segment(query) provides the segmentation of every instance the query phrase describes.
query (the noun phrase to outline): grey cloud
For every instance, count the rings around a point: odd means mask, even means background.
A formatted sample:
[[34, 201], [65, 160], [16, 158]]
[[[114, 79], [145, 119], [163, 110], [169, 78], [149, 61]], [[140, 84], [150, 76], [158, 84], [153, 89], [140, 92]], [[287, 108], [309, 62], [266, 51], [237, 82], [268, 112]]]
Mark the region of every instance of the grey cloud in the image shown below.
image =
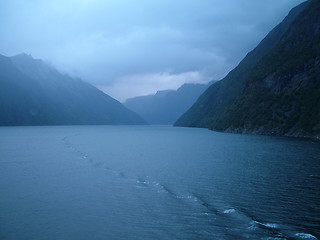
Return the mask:
[[[119, 86], [126, 88], [125, 79], [130, 79], [130, 76], [157, 76], [151, 80], [147, 88], [143, 77], [139, 92], [146, 92], [157, 87], [157, 79], [161, 82], [160, 87], [164, 89], [167, 78], [177, 83], [167, 83], [168, 88], [184, 82], [189, 82], [188, 75], [183, 73], [195, 72], [199, 74], [199, 81], [206, 79], [218, 79], [222, 77], [238, 63], [244, 55], [256, 45], [288, 12], [292, 7], [304, 1], [301, 0], [271, 0], [267, 1], [247, 0], [204, 0], [200, 1], [182, 0], [173, 1], [169, 0], [158, 1], [140, 0], [111, 0], [107, 1], [97, 0], [32, 0], [28, 1], [16, 0], [0, 1], [0, 53], [11, 56], [22, 52], [31, 53], [34, 57], [46, 59], [61, 70], [73, 75], [78, 76], [91, 83], [104, 89], [113, 96], [112, 90]], [[122, 99], [126, 97], [126, 90], [121, 97], [121, 90], [117, 89], [117, 96]], [[181, 82], [181, 77], [179, 79], [173, 76], [185, 76], [185, 80]], [[161, 73], [172, 74], [172, 79]], [[160, 80], [159, 76], [163, 76], [164, 81]], [[119, 85], [118, 80], [122, 79]]]

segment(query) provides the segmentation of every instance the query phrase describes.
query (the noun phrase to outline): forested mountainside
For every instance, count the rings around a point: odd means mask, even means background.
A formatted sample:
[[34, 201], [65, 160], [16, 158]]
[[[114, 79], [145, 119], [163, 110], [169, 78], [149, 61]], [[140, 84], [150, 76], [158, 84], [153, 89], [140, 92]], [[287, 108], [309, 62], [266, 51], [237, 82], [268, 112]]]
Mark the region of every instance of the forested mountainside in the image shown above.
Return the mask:
[[260, 134], [308, 137], [320, 137], [320, 131], [320, 0], [312, 0], [304, 3], [293, 9], [280, 25], [274, 28], [258, 46], [243, 59], [239, 65], [222, 80], [214, 84], [200, 96], [198, 100], [174, 125], [178, 126], [201, 127], [219, 131]]

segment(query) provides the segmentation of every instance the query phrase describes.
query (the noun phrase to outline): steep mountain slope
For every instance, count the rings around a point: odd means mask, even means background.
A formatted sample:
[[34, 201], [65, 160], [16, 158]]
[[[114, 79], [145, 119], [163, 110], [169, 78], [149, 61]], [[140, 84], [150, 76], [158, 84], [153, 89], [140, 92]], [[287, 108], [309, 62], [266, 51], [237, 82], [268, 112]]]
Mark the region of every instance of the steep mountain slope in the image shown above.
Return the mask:
[[22, 54], [11, 58], [0, 56], [0, 125], [61, 125], [84, 124], [143, 124], [144, 122], [138, 115], [127, 109], [120, 103], [89, 84], [60, 73], [40, 60], [36, 60], [26, 54]]
[[39, 90], [40, 86], [34, 81], [16, 69], [9, 58], [0, 55], [0, 125], [26, 125], [32, 123], [36, 125], [40, 124], [44, 120], [42, 116], [38, 116], [38, 112], [41, 108], [41, 104], [37, 99], [44, 99], [43, 93]]
[[245, 57], [241, 63], [222, 80], [212, 86], [201, 96], [194, 106], [190, 109], [176, 122], [175, 126], [184, 126], [205, 127], [213, 130], [233, 132], [301, 136], [320, 136], [320, 86], [319, 71], [320, 41], [319, 37], [320, 15], [320, 0], [313, 0], [304, 3], [294, 8], [281, 24], [271, 31], [263, 41], [251, 52]]
[[127, 100], [124, 104], [126, 107], [137, 113], [145, 119], [148, 123], [153, 124], [173, 124], [187, 109], [191, 107], [196, 100], [205, 90], [210, 84], [185, 84], [175, 91], [174, 90], [160, 91], [153, 95], [143, 96], [132, 98]]

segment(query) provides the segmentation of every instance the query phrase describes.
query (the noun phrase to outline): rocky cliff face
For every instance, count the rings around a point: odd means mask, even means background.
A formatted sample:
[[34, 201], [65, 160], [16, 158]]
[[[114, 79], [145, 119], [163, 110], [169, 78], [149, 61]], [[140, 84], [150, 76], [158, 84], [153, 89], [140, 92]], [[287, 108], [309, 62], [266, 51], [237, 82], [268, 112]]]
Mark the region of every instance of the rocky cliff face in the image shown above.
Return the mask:
[[[290, 14], [286, 19], [291, 18], [286, 27], [282, 27], [285, 21], [276, 28], [285, 30], [273, 41], [274, 43], [256, 63], [251, 64], [252, 68], [245, 73], [243, 78], [235, 76], [232, 80], [238, 84], [238, 89], [235, 91], [231, 81], [222, 80], [219, 87], [212, 86], [209, 92], [200, 97], [206, 99], [207, 111], [201, 112], [202, 118], [193, 117], [200, 108], [204, 109], [204, 100], [198, 104], [198, 109], [191, 108], [177, 123], [177, 125], [188, 126], [205, 127], [215, 130], [240, 133], [246, 133], [309, 137], [320, 137], [320, 33], [320, 1], [314, 0], [305, 3], [292, 10], [297, 14]], [[230, 96], [226, 102], [224, 97], [215, 98], [221, 92], [221, 88]], [[251, 54], [261, 48], [261, 43]], [[270, 36], [271, 32], [266, 38]]]

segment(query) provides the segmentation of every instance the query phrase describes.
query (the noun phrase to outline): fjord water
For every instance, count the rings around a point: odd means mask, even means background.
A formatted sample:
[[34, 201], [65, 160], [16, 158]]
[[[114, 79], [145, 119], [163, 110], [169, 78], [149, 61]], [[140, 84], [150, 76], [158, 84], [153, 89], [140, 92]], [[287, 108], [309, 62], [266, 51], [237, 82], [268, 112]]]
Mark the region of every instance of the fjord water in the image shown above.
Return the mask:
[[204, 129], [176, 128], [164, 126], [61, 126], [59, 127], [8, 127], [0, 128], [0, 239], [60, 239], [90, 239], [94, 240], [107, 239], [316, 239], [320, 237], [320, 142], [277, 137], [238, 135], [213, 132]]

